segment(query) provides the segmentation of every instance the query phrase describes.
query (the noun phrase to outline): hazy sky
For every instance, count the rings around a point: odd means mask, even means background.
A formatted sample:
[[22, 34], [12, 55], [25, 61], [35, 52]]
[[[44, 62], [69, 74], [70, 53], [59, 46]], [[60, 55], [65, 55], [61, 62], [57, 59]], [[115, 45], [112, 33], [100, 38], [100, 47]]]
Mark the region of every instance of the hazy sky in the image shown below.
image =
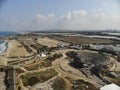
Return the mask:
[[0, 30], [14, 30], [18, 31], [33, 30], [40, 30], [59, 29], [78, 30], [98, 30], [111, 28], [113, 29], [115, 28], [120, 30], [120, 0], [0, 0]]

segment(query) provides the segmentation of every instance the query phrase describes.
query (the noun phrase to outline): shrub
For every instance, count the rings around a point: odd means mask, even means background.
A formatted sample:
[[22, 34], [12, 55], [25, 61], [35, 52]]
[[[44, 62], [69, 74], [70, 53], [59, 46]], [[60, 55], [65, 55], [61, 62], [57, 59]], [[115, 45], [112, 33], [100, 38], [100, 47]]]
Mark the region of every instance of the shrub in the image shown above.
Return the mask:
[[30, 77], [28, 80], [28, 84], [31, 86], [40, 81], [39, 80], [37, 77]]
[[53, 90], [65, 90], [66, 86], [66, 85], [65, 81], [61, 78], [56, 78], [58, 79], [54, 80], [53, 85], [52, 83]]

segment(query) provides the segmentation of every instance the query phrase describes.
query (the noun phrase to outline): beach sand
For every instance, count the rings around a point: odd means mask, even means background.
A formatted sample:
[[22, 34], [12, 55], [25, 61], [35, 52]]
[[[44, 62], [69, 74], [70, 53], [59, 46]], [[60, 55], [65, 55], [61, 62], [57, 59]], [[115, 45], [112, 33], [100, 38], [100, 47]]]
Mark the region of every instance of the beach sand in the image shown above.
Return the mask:
[[15, 40], [10, 40], [8, 43], [8, 47], [6, 51], [6, 56], [10, 58], [21, 57], [29, 56], [30, 55], [26, 50], [22, 44]]

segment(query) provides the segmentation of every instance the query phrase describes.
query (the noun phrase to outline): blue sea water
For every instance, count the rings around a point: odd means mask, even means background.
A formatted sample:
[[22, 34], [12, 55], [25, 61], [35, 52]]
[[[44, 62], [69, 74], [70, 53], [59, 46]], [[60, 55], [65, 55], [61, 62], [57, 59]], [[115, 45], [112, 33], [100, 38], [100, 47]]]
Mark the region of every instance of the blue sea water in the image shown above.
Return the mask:
[[0, 36], [5, 36], [9, 35], [18, 34], [18, 32], [10, 31], [0, 31]]
[[[7, 48], [7, 42], [3, 41], [5, 40], [0, 40], [0, 53], [4, 52]], [[18, 32], [10, 31], [0, 31], [0, 37], [9, 35], [18, 34]]]

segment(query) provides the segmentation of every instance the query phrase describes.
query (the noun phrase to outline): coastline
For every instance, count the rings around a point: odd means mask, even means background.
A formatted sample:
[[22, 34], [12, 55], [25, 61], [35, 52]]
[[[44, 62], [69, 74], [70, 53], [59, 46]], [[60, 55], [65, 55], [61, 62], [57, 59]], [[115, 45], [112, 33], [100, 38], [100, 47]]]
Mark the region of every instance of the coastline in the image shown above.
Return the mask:
[[15, 35], [19, 33], [20, 32], [12, 31], [0, 31], [0, 54], [1, 54], [5, 53], [8, 47], [8, 45], [9, 41], [5, 39], [7, 37], [5, 36]]
[[5, 40], [0, 40], [1, 44], [0, 42], [0, 54], [1, 54], [5, 52], [6, 52], [6, 51], [8, 47], [8, 42]]

